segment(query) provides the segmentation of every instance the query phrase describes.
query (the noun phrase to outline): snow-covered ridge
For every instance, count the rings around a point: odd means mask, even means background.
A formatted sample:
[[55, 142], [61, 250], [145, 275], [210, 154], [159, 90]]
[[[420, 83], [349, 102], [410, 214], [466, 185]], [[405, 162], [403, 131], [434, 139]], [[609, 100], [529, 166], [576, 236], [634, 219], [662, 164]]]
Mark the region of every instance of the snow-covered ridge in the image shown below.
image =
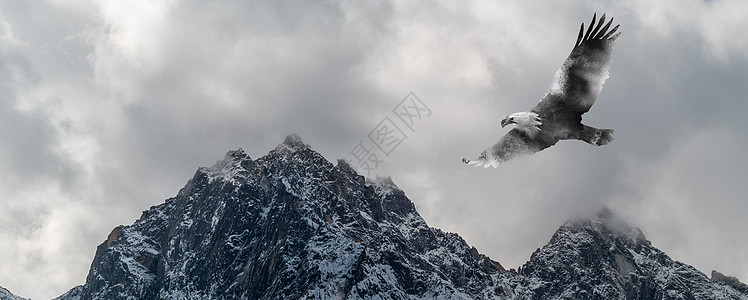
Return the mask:
[[242, 164], [247, 162], [251, 162], [249, 155], [244, 152], [242, 148], [241, 148], [227, 152], [224, 159], [217, 162], [212, 167], [201, 167], [198, 171], [206, 174], [211, 182], [216, 179], [220, 179], [237, 184], [239, 183], [240, 178], [246, 171]]
[[593, 218], [572, 220], [563, 225], [553, 236], [547, 245], [533, 253], [530, 260], [520, 268], [520, 273], [536, 280], [536, 292], [541, 292], [543, 299], [553, 299], [562, 298], [566, 295], [584, 295], [593, 299], [748, 299], [748, 295], [725, 285], [715, 284], [702, 273], [691, 266], [673, 260], [660, 250], [653, 247], [640, 230], [627, 224], [607, 208]]
[[80, 300], [83, 287], [82, 284], [71, 289], [62, 295], [57, 297], [51, 300]]
[[386, 177], [377, 176], [375, 179], [367, 178], [367, 186], [373, 186], [377, 192], [381, 196], [385, 196], [391, 194], [396, 191], [403, 192], [392, 180], [390, 176]]
[[731, 285], [711, 281], [692, 267], [672, 260], [649, 243], [640, 231], [617, 218], [610, 210], [604, 210], [597, 217], [569, 221], [556, 232], [548, 245], [538, 250], [518, 272], [509, 271], [467, 244], [459, 235], [429, 227], [402, 190], [388, 177], [366, 179], [341, 160], [335, 166], [300, 140], [298, 136], [292, 135], [266, 155], [254, 160], [240, 149], [228, 152], [225, 158], [209, 168], [200, 168], [178, 195], [146, 211], [135, 224], [118, 227], [98, 248], [85, 284], [65, 299], [300, 299], [659, 299], [689, 299], [688, 295], [701, 299], [748, 299]]
[[582, 228], [590, 226], [596, 230], [603, 232], [607, 235], [616, 236], [621, 238], [631, 243], [641, 243], [652, 244], [646, 238], [640, 229], [632, 226], [625, 221], [608, 208], [604, 208], [591, 217], [581, 217], [567, 221], [561, 228], [572, 227], [580, 227]]
[[295, 134], [292, 134], [287, 136], [284, 140], [284, 142], [274, 149], [277, 151], [284, 150], [296, 151], [309, 148], [309, 146], [303, 142], [299, 136]]
[[402, 191], [388, 177], [367, 181], [342, 162], [335, 166], [307, 146], [296, 136], [290, 136], [286, 141], [262, 157], [252, 161], [242, 150], [230, 151], [223, 160], [208, 168], [201, 168], [177, 196], [145, 212], [138, 222], [114, 231], [110, 240], [99, 247], [86, 283], [82, 288], [81, 299], [137, 299], [159, 297], [222, 299], [247, 298], [283, 299], [305, 297], [327, 299], [342, 296], [346, 298], [440, 298], [493, 298], [492, 287], [501, 277], [497, 265], [466, 244], [459, 236], [428, 227]]
[[0, 300], [28, 300], [27, 298], [23, 298], [15, 295], [8, 290], [1, 286], [0, 287]]

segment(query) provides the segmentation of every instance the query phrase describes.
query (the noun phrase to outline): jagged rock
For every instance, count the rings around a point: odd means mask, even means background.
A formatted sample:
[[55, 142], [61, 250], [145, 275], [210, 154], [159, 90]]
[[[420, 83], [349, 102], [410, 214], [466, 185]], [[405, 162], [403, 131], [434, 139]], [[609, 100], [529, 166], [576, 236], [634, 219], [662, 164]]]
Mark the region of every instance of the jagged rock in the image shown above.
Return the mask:
[[723, 275], [723, 274], [715, 270], [711, 271], [711, 280], [715, 282], [723, 284], [731, 287], [747, 296], [748, 294], [748, 285], [740, 281], [738, 278], [730, 276]]
[[23, 298], [15, 295], [8, 290], [0, 286], [0, 300], [28, 300], [27, 298]]
[[516, 272], [506, 270], [498, 263], [481, 254], [457, 235], [429, 227], [403, 192], [388, 177], [366, 180], [342, 160], [335, 166], [304, 144], [298, 136], [292, 135], [265, 156], [253, 160], [241, 149], [228, 152], [225, 158], [209, 168], [200, 168], [176, 196], [144, 212], [134, 224], [116, 227], [98, 247], [85, 284], [63, 295], [63, 299], [451, 299], [748, 299], [733, 287], [720, 282], [714, 282], [692, 267], [672, 260], [646, 240], [641, 231], [623, 223], [606, 209], [595, 218], [570, 221], [559, 229], [548, 244], [534, 253], [529, 261]]
[[504, 273], [501, 265], [480, 254], [457, 235], [430, 228], [416, 211], [414, 205], [388, 177], [367, 181], [345, 164], [333, 165], [294, 136], [289, 136], [286, 141], [264, 157], [253, 160], [240, 149], [229, 153], [211, 168], [201, 168], [176, 197], [148, 210], [133, 225], [116, 227], [103, 244], [99, 245], [80, 299], [133, 299], [180, 298], [220, 299], [373, 298], [493, 298]]
[[71, 289], [62, 295], [55, 298], [52, 300], [80, 300], [83, 287], [82, 284]]
[[535, 289], [535, 299], [747, 299], [733, 289], [714, 284], [702, 273], [691, 266], [673, 260], [661, 251], [653, 247], [640, 230], [623, 222], [607, 209], [603, 209], [596, 218], [572, 220], [563, 225], [553, 236], [547, 245], [533, 253], [529, 261], [521, 267], [520, 274], [540, 280]]

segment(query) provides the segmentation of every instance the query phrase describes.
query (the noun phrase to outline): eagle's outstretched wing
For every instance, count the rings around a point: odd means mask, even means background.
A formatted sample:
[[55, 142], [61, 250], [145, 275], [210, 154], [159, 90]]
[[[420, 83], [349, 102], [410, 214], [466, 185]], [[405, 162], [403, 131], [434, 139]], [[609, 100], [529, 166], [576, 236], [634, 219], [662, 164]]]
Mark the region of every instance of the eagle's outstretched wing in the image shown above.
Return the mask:
[[506, 134], [496, 143], [492, 146], [484, 150], [476, 159], [472, 160], [462, 158], [463, 163], [470, 165], [487, 167], [491, 166], [496, 167], [501, 163], [522, 155], [529, 155], [539, 151], [549, 146], [542, 143], [538, 140], [529, 138], [526, 134], [521, 131], [516, 129], [512, 129]]
[[584, 23], [582, 23], [575, 46], [570, 54], [561, 67], [556, 73], [551, 88], [541, 101], [532, 110], [538, 112], [549, 107], [563, 107], [568, 111], [582, 114], [588, 111], [594, 103], [605, 81], [609, 76], [608, 72], [611, 61], [613, 46], [616, 39], [621, 33], [616, 33], [619, 24], [609, 31], [613, 18], [603, 26], [606, 17], [604, 13], [595, 27], [596, 13], [585, 34], [584, 31]]
[[[609, 30], [613, 20], [605, 24], [605, 13], [596, 24], [596, 13], [585, 33], [583, 23], [573, 50], [556, 74], [551, 88], [537, 105], [530, 111], [543, 121], [537, 131], [527, 130], [534, 123], [511, 121], [518, 126], [509, 132], [495, 144], [483, 151], [479, 157], [474, 160], [463, 159], [463, 163], [486, 167], [491, 166], [496, 167], [501, 163], [521, 155], [529, 155], [551, 146], [561, 139], [580, 139], [595, 145], [602, 145], [612, 140], [612, 130], [601, 130], [581, 124], [582, 114], [588, 111], [594, 103], [608, 75], [613, 46], [620, 33], [616, 33], [618, 25]], [[602, 135], [605, 135], [604, 143], [599, 143]]]

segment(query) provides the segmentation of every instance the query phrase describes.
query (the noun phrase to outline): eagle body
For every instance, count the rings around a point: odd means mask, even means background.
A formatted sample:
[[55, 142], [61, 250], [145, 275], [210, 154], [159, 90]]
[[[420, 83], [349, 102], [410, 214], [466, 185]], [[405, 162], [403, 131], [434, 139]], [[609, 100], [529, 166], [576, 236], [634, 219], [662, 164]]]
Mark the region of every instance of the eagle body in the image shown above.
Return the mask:
[[590, 110], [609, 75], [609, 68], [612, 58], [613, 45], [620, 33], [616, 33], [619, 25], [608, 31], [613, 19], [604, 25], [605, 13], [595, 27], [596, 13], [586, 32], [582, 23], [574, 48], [555, 75], [550, 88], [537, 105], [528, 111], [510, 114], [501, 123], [502, 127], [511, 124], [517, 125], [492, 146], [486, 149], [474, 160], [463, 159], [463, 163], [485, 167], [492, 166], [496, 168], [499, 164], [521, 155], [529, 155], [555, 145], [559, 140], [577, 139], [596, 146], [605, 145], [613, 140], [613, 129], [599, 129], [582, 124], [582, 115]]

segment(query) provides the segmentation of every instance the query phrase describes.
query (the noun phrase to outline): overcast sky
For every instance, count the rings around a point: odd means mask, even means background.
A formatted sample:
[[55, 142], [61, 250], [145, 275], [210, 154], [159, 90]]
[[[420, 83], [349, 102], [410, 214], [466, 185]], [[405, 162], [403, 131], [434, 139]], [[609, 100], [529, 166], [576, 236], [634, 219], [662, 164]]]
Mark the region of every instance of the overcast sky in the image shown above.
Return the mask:
[[[510, 269], [521, 265], [569, 217], [607, 205], [643, 231], [656, 247], [708, 274], [713, 269], [748, 280], [748, 158], [748, 117], [748, 17], [748, 2], [741, 0], [526, 1], [314, 1], [24, 1], [0, 0], [0, 284], [21, 296], [47, 300], [84, 281], [96, 248], [116, 225], [133, 223], [142, 211], [175, 195], [200, 166], [210, 166], [229, 150], [241, 147], [254, 159], [264, 155], [293, 132], [331, 161], [345, 157], [384, 117], [394, 118], [392, 110], [411, 90], [431, 109], [375, 172], [390, 176], [408, 195], [431, 226], [460, 234], [472, 245]], [[475, 156], [506, 132], [498, 123], [507, 114], [528, 109], [539, 100], [574, 43], [580, 22], [588, 23], [594, 12], [606, 12], [621, 25], [609, 77], [594, 107], [584, 118], [586, 125], [616, 129], [614, 143], [598, 148], [576, 141], [564, 141], [531, 157], [516, 159], [494, 170], [465, 167], [459, 158]]]

